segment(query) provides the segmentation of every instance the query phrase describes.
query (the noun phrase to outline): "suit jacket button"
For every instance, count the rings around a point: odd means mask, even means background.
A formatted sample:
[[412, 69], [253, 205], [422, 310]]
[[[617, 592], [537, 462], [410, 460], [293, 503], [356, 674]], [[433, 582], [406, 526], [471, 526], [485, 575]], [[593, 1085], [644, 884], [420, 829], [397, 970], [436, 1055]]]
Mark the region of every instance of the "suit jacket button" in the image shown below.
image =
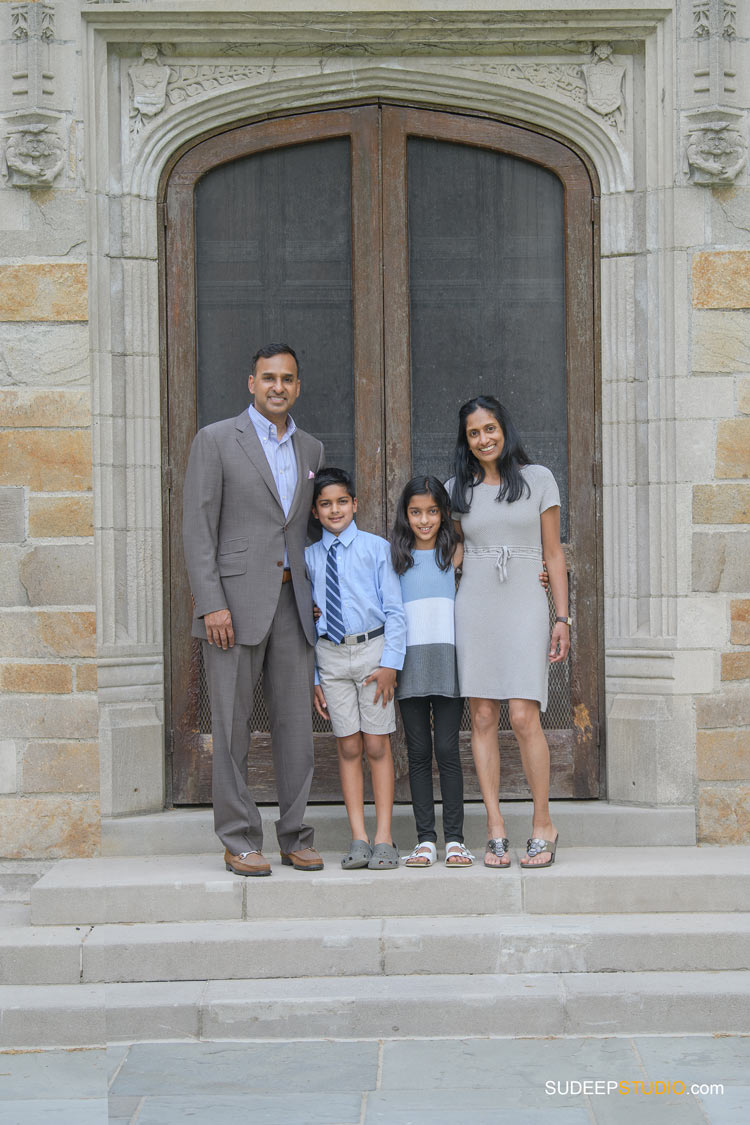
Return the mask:
[[277, 561], [277, 564], [275, 564], [279, 567], [283, 567], [283, 561]]

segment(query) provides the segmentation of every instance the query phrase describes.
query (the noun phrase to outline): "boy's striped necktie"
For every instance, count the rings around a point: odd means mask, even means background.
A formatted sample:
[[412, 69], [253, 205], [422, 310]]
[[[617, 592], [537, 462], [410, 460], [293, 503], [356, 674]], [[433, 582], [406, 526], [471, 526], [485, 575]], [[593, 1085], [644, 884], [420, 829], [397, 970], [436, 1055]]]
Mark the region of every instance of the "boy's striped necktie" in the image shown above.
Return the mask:
[[345, 634], [345, 630], [342, 613], [341, 598], [336, 555], [337, 550], [340, 545], [340, 540], [335, 538], [328, 551], [326, 565], [326, 618], [327, 636], [334, 643], [339, 644]]

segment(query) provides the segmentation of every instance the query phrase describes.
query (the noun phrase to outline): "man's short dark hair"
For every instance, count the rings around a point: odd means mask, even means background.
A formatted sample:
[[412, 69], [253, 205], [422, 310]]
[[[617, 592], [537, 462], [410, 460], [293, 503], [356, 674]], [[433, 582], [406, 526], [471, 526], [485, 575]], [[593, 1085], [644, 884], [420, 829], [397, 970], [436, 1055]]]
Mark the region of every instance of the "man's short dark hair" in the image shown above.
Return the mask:
[[288, 354], [292, 356], [296, 362], [299, 374], [300, 364], [296, 353], [292, 347], [285, 343], [270, 343], [260, 348], [252, 358], [251, 365], [252, 374], [255, 374], [257, 363], [260, 358], [270, 358], [277, 355]]
[[357, 496], [351, 476], [343, 469], [336, 467], [322, 467], [315, 475], [313, 491], [313, 504], [315, 504], [322, 490], [330, 485], [339, 485], [343, 487], [354, 500]]

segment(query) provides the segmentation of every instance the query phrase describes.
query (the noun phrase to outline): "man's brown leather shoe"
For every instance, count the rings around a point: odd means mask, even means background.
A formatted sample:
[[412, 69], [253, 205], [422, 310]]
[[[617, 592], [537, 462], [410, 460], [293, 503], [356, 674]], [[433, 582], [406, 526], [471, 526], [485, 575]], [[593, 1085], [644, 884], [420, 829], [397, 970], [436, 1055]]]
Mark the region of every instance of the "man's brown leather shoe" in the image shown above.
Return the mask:
[[270, 865], [261, 852], [249, 852], [234, 856], [226, 849], [224, 855], [226, 870], [242, 876], [267, 876], [272, 874]]
[[322, 858], [318, 852], [312, 847], [308, 847], [287, 853], [280, 852], [282, 864], [288, 866], [293, 866], [296, 870], [309, 871], [323, 870], [324, 865]]

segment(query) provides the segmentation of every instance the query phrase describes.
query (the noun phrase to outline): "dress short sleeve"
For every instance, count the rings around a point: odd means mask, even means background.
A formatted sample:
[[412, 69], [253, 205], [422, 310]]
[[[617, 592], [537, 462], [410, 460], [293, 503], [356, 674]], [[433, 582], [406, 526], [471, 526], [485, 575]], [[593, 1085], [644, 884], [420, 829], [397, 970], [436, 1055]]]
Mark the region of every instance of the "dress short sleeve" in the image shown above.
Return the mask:
[[[443, 483], [452, 503], [453, 496], [452, 495], [455, 478], [453, 476]], [[461, 522], [463, 513], [451, 510], [451, 518], [457, 522]]]
[[552, 507], [561, 505], [559, 490], [557, 483], [553, 475], [548, 469], [544, 468], [539, 474], [539, 480], [538, 484], [539, 492], [539, 512], [540, 514]]

